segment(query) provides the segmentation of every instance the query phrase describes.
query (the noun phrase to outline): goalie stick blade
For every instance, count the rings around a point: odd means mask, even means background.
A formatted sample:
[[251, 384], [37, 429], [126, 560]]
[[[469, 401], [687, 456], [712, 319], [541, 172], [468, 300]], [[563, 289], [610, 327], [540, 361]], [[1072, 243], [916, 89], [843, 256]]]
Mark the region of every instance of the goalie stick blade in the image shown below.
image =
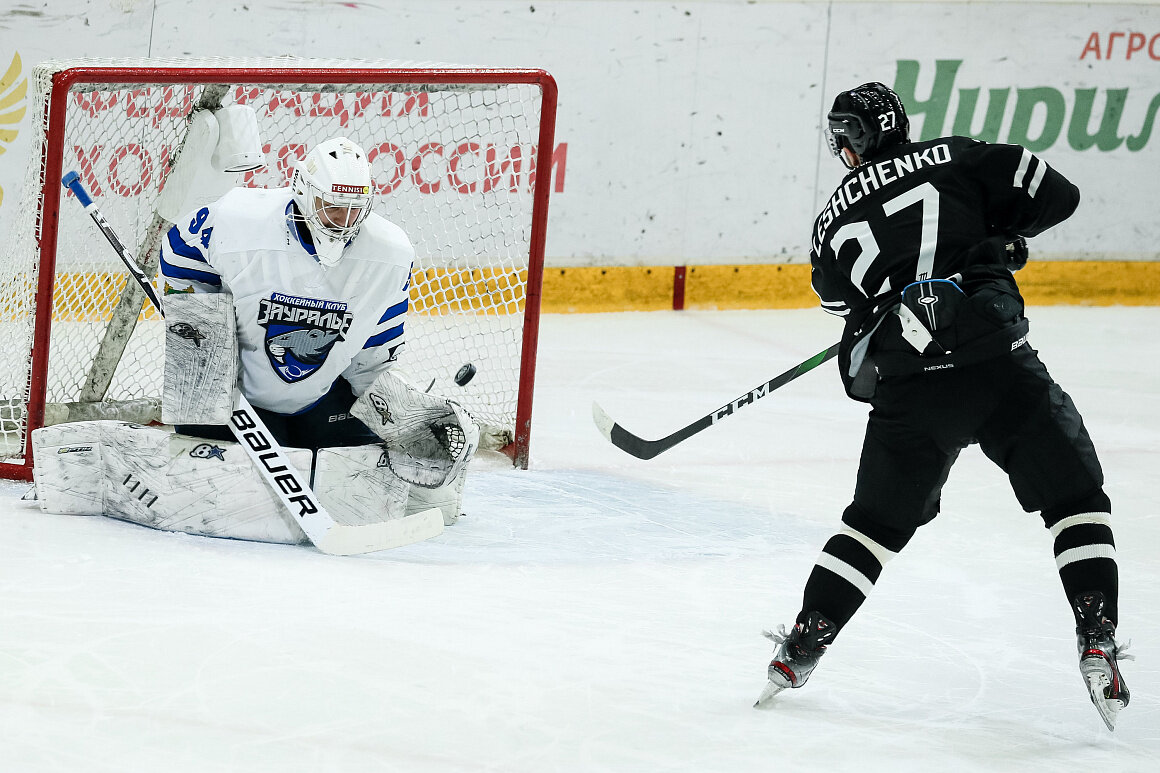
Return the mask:
[[323, 533], [312, 538], [312, 542], [320, 551], [332, 555], [354, 555], [401, 547], [441, 535], [444, 529], [443, 513], [437, 507], [400, 518], [371, 524], [352, 526], [336, 524]]

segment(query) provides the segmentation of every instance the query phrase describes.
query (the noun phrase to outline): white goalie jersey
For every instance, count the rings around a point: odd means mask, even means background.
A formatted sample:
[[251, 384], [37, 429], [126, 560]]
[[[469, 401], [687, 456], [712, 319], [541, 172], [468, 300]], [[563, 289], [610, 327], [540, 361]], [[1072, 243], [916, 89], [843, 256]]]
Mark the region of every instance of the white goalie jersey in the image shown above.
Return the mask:
[[379, 374], [392, 367], [402, 350], [410, 274], [416, 252], [401, 228], [372, 213], [335, 267], [323, 268], [290, 219], [292, 190], [236, 188], [215, 202], [188, 215], [171, 228], [161, 243], [161, 269], [166, 291], [231, 292], [234, 299], [242, 390], [254, 406], [282, 414], [300, 413], [321, 399], [340, 376], [349, 381], [357, 395], [363, 393]]

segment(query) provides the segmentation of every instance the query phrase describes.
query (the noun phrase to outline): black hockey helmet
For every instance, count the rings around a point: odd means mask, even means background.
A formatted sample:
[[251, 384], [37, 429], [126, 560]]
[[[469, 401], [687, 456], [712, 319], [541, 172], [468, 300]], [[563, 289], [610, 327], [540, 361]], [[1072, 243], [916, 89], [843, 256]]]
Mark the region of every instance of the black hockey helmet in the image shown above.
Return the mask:
[[909, 141], [909, 122], [902, 101], [895, 92], [880, 82], [871, 82], [838, 94], [827, 117], [826, 137], [832, 154], [839, 157], [849, 166], [840, 151], [847, 146], [865, 162], [886, 148]]

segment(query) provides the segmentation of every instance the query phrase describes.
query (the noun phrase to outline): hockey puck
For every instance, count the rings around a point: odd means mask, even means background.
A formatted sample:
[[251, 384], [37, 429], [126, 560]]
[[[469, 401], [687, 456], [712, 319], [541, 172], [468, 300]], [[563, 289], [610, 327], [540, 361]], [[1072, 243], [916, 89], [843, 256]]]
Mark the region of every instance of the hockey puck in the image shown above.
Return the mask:
[[476, 373], [476, 367], [470, 363], [466, 363], [459, 369], [454, 378], [455, 383], [460, 386], [465, 386], [469, 383]]

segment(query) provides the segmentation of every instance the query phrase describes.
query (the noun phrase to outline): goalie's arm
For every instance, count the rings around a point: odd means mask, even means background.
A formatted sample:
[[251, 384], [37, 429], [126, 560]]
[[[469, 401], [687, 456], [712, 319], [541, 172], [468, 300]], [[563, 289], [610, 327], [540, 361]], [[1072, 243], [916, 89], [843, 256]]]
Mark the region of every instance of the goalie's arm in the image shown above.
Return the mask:
[[215, 210], [212, 206], [204, 206], [182, 218], [162, 236], [160, 250], [160, 268], [164, 283], [164, 292], [221, 292], [224, 288], [222, 275], [210, 262]]
[[409, 271], [404, 272], [401, 277], [392, 269], [385, 285], [395, 290], [384, 294], [383, 310], [372, 332], [364, 342], [362, 348], [341, 375], [350, 383], [355, 395], [362, 396], [379, 376], [393, 367], [403, 351], [405, 340], [405, 321], [409, 306]]

